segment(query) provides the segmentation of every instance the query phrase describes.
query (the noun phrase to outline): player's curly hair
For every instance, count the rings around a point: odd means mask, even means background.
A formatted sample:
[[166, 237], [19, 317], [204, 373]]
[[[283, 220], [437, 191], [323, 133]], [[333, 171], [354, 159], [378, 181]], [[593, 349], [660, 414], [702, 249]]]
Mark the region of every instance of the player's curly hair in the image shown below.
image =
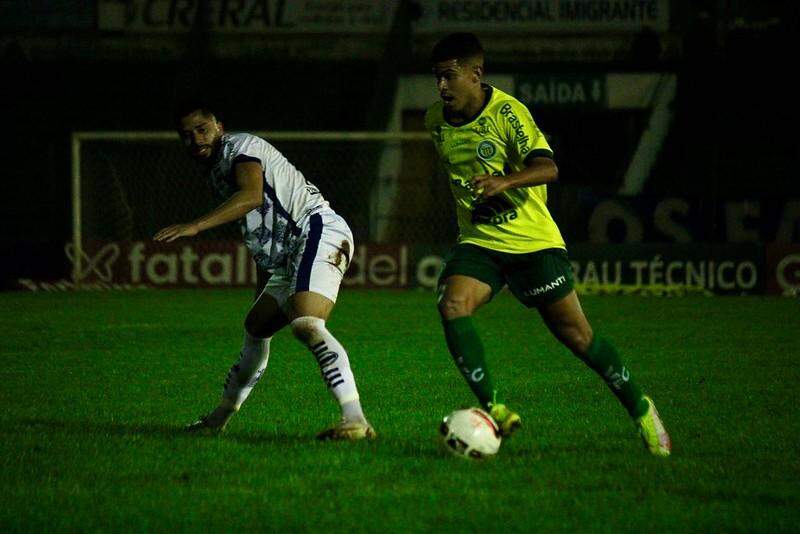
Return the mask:
[[204, 117], [212, 117], [219, 118], [213, 106], [205, 100], [193, 98], [194, 99], [184, 99], [177, 102], [173, 105], [173, 114], [172, 112], [173, 125], [176, 127], [180, 126], [181, 120], [185, 117], [199, 110]]
[[460, 32], [451, 34], [438, 41], [434, 47], [431, 54], [430, 60], [431, 64], [454, 59], [463, 60], [477, 58], [483, 59], [484, 51], [482, 46], [479, 40], [475, 34], [466, 32]]

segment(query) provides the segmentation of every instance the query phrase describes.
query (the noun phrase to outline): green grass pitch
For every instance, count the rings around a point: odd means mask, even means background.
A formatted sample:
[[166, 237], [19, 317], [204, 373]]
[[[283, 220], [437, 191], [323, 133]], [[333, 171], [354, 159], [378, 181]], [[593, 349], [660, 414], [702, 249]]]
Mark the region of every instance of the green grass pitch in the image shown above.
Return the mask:
[[665, 460], [646, 455], [630, 421], [602, 382], [550, 336], [537, 316], [503, 293], [475, 319], [486, 344], [490, 367], [505, 400], [522, 414], [524, 426], [490, 462], [465, 461], [445, 454], [438, 443], [437, 426], [443, 414], [475, 403], [447, 353], [431, 293], [344, 290], [329, 326], [349, 351], [366, 412], [380, 435], [373, 443], [317, 443], [314, 434], [337, 418], [337, 407], [323, 386], [315, 361], [286, 331], [274, 337], [268, 373], [221, 438], [186, 436], [180, 429], [216, 403], [224, 377], [238, 350], [250, 291], [185, 290], [120, 293], [0, 293], [0, 440], [0, 530], [155, 530], [474, 531], [599, 530], [603, 531], [796, 530], [800, 524], [800, 425], [797, 418], [800, 378], [800, 304], [797, 300], [749, 297], [707, 298], [584, 297], [583, 301], [592, 325], [615, 342], [635, 377], [654, 398], [674, 441], [673, 457]]

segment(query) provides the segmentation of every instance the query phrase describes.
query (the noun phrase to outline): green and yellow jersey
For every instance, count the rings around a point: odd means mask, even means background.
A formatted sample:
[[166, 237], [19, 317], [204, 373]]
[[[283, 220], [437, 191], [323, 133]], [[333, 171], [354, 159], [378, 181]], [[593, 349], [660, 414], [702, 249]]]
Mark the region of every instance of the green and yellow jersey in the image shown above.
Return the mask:
[[483, 86], [488, 94], [484, 108], [471, 121], [457, 125], [451, 124], [444, 118], [442, 101], [437, 102], [428, 108], [425, 121], [450, 182], [451, 190], [456, 200], [458, 224], [460, 231], [458, 243], [468, 243], [494, 250], [511, 253], [526, 253], [551, 248], [565, 248], [565, 244], [558, 228], [546, 206], [547, 188], [543, 185], [511, 189], [482, 201], [477, 200], [477, 192], [473, 191], [470, 181], [474, 176], [488, 174], [503, 176], [524, 169], [527, 158], [553, 155], [551, 148], [526, 107], [513, 97], [491, 86]]

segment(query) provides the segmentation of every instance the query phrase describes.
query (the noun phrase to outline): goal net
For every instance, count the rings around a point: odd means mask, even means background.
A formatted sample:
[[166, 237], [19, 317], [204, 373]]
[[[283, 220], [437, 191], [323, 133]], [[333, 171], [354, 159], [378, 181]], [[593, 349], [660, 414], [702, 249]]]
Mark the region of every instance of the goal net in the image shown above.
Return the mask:
[[[189, 158], [174, 132], [77, 132], [72, 135], [73, 242], [67, 251], [73, 262], [73, 280], [77, 283], [104, 278], [101, 254], [133, 254], [133, 245], [159, 250], [151, 240], [157, 230], [175, 223], [191, 221], [218, 204], [205, 180], [202, 169]], [[328, 132], [255, 132], [275, 146], [313, 183], [317, 185], [336, 211], [348, 221], [357, 243], [398, 243], [445, 244], [453, 241], [457, 232], [453, 204], [446, 179], [441, 176], [434, 149], [426, 133]], [[192, 254], [198, 251], [212, 252], [240, 241], [239, 229], [234, 223], [206, 231], [191, 241]], [[160, 270], [169, 269], [168, 259]]]

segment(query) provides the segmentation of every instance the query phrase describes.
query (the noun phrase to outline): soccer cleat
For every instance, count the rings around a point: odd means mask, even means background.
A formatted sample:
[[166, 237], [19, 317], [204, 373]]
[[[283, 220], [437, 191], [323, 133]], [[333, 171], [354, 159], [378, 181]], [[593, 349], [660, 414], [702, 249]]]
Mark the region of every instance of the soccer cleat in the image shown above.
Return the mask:
[[185, 429], [187, 432], [208, 435], [222, 433], [231, 417], [237, 412], [226, 407], [218, 407], [206, 415], [201, 416], [194, 422], [186, 426]]
[[503, 437], [508, 437], [521, 427], [521, 419], [519, 415], [509, 409], [503, 404], [492, 404], [490, 407], [490, 414], [499, 427], [500, 433]]
[[377, 435], [372, 427], [365, 421], [349, 421], [342, 419], [336, 424], [324, 430], [317, 434], [316, 439], [321, 440], [354, 441], [365, 439], [375, 439]]
[[209, 420], [207, 416], [201, 416], [195, 421], [185, 426], [185, 432], [207, 435], [211, 435], [221, 433], [224, 431], [227, 421], [226, 421], [220, 425], [212, 424]]
[[644, 415], [636, 419], [635, 421], [645, 446], [651, 454], [664, 457], [669, 456], [671, 452], [671, 440], [661, 420], [657, 410], [651, 398], [645, 395], [643, 398], [648, 404], [648, 410]]

